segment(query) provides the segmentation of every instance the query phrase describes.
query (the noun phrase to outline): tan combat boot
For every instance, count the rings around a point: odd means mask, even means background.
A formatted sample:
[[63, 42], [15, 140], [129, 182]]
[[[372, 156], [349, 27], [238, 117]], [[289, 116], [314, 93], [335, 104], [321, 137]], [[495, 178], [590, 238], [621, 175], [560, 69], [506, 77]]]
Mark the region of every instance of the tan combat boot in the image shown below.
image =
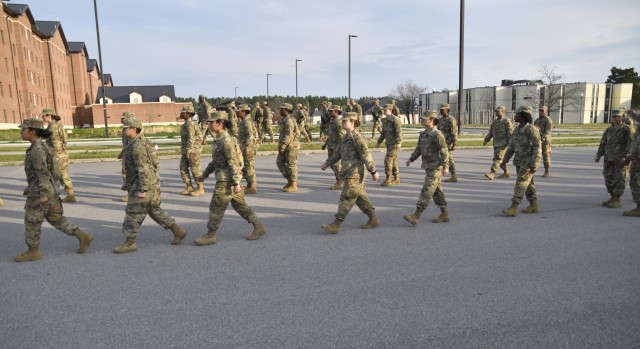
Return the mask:
[[187, 235], [187, 232], [176, 224], [174, 223], [169, 228], [172, 232], [174, 236], [174, 238], [171, 242], [172, 245], [179, 245], [182, 241]]
[[611, 195], [611, 197], [609, 199], [602, 202], [602, 206], [606, 206], [605, 207], [613, 200], [613, 195]]
[[93, 240], [93, 236], [83, 231], [79, 228], [78, 228], [74, 231], [73, 235], [79, 240], [79, 247], [77, 251], [79, 253], [85, 253], [89, 246]]
[[512, 205], [508, 208], [502, 211], [502, 213], [508, 216], [514, 217], [517, 215], [517, 211], [518, 203], [512, 202]]
[[245, 194], [256, 194], [257, 192], [256, 183], [254, 182], [250, 182], [252, 183], [248, 183], [244, 190]]
[[510, 173], [508, 169], [509, 168], [505, 168], [503, 174], [499, 175], [499, 178], [508, 178], [510, 177]]
[[203, 182], [199, 182], [197, 183], [198, 187], [197, 190], [194, 191], [190, 193], [190, 195], [195, 197], [202, 196], [204, 193]]
[[611, 200], [606, 206], [606, 207], [611, 208], [619, 208], [621, 207], [620, 196], [614, 195]]
[[342, 189], [344, 185], [344, 181], [339, 179], [338, 179], [335, 184], [332, 185], [328, 188], [331, 190], [335, 190]]
[[416, 226], [418, 223], [422, 213], [422, 211], [416, 210], [414, 214], [410, 215], [404, 215], [403, 217], [406, 221], [410, 222], [413, 226]]
[[452, 174], [450, 178], [446, 179], [445, 182], [451, 182], [453, 183], [458, 182], [458, 179], [456, 174]]
[[296, 192], [298, 191], [297, 182], [295, 181], [291, 181], [291, 185], [283, 190], [283, 191], [288, 192]]
[[293, 182], [289, 179], [287, 179], [287, 184], [284, 186], [283, 186], [282, 190], [286, 192], [287, 192], [287, 190], [291, 187], [292, 183]]
[[252, 223], [254, 228], [250, 235], [245, 239], [249, 240], [255, 240], [266, 234], [266, 231], [264, 227], [259, 220], [256, 220], [256, 221]]
[[190, 183], [189, 185], [187, 185], [185, 189], [179, 194], [183, 195], [188, 195], [193, 192], [196, 191]]
[[4, 202], [2, 198], [0, 198], [0, 206], [4, 206]]
[[544, 177], [549, 177], [550, 175], [549, 169], [545, 169], [545, 171], [543, 175], [541, 176]]
[[636, 208], [631, 210], [625, 211], [623, 213], [624, 216], [636, 217], [640, 217], [640, 203], [638, 203]]
[[531, 200], [530, 203], [530, 205], [526, 208], [521, 211], [524, 213], [537, 213], [538, 211], [538, 207], [537, 200]]
[[373, 211], [368, 214], [369, 220], [359, 227], [362, 229], [368, 229], [375, 228], [379, 225], [377, 217]]
[[64, 203], [75, 203], [76, 201], [76, 200], [73, 189], [71, 189], [67, 191], [67, 195], [64, 199], [60, 200]]
[[391, 181], [388, 175], [385, 180], [381, 184], [381, 186], [389, 186], [391, 185]]
[[432, 220], [433, 223], [436, 223], [449, 222], [450, 218], [449, 219], [449, 214], [447, 208], [448, 207], [441, 207], [441, 214], [437, 217]]
[[17, 262], [22, 262], [39, 260], [42, 258], [39, 249], [39, 247], [32, 247], [34, 248], [30, 248], [25, 252], [18, 256], [14, 257], [14, 261]]
[[490, 180], [493, 180], [494, 178], [495, 172], [491, 171], [492, 172], [485, 173], [485, 177]]
[[217, 242], [216, 235], [216, 231], [209, 231], [208, 233], [202, 236], [195, 239], [195, 244], [199, 246], [202, 246], [214, 244]]
[[391, 185], [396, 185], [400, 184], [399, 174], [395, 174], [394, 177], [395, 178], [391, 181]]
[[342, 221], [339, 220], [335, 218], [333, 222], [329, 224], [325, 224], [320, 227], [327, 232], [332, 234], [336, 234], [339, 232], [339, 228], [342, 222]]
[[137, 251], [136, 237], [127, 237], [125, 241], [122, 245], [118, 246], [114, 249], [114, 253], [119, 254], [128, 253]]

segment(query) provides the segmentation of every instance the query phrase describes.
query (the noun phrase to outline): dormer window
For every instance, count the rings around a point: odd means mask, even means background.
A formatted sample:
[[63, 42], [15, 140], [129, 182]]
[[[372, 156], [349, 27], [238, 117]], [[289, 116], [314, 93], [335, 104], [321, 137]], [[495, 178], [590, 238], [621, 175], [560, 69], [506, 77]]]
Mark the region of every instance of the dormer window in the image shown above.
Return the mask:
[[159, 97], [159, 102], [162, 103], [169, 103], [171, 102], [171, 98], [165, 95], [163, 95]]
[[136, 92], [134, 92], [130, 94], [130, 103], [133, 104], [137, 104], [142, 103], [142, 95]]

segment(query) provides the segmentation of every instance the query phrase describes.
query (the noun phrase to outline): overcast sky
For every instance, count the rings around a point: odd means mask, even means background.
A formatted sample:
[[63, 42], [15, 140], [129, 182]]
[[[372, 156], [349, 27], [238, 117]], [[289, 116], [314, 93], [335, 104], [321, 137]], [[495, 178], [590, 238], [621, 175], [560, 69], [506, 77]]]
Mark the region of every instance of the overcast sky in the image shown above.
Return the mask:
[[[348, 92], [348, 34], [358, 35], [352, 41], [351, 97], [387, 95], [401, 81], [410, 79], [429, 89], [458, 88], [459, 0], [323, 0], [319, 1], [285, 0], [173, 0], [97, 0], [105, 72], [112, 74], [115, 85], [174, 85], [178, 97], [196, 97], [201, 93], [211, 97], [233, 97], [236, 86], [238, 96], [266, 95], [266, 74], [270, 72], [269, 95], [295, 95], [295, 59], [302, 59], [298, 64], [298, 95], [346, 96]], [[567, 81], [604, 82], [612, 66], [640, 68], [640, 0], [467, 0], [465, 18], [465, 88], [498, 85], [501, 79], [537, 79], [540, 64], [556, 65]], [[93, 0], [15, 0], [11, 2], [28, 4], [36, 20], [59, 20], [68, 41], [85, 41], [91, 58], [98, 58]]]

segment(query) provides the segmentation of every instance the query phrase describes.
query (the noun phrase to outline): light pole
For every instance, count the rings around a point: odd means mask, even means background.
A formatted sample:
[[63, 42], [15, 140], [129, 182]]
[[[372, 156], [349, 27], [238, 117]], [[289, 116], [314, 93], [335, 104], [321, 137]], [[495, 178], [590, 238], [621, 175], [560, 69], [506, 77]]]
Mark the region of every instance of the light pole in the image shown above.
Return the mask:
[[458, 129], [457, 131], [460, 135], [461, 127], [461, 118], [463, 106], [461, 102], [464, 89], [463, 83], [464, 81], [463, 76], [464, 78], [464, 24], [465, 4], [465, 0], [460, 0], [460, 26], [459, 53], [459, 78], [458, 101], [458, 114], [457, 118], [458, 124]]
[[303, 61], [300, 59], [295, 59], [295, 66], [296, 84], [296, 99], [297, 101], [298, 93], [298, 68], [297, 70], [298, 62], [299, 62]]
[[93, 0], [96, 26], [97, 39], [99, 58], [100, 69], [101, 83], [102, 97], [105, 128], [105, 138], [109, 138], [107, 115], [107, 105], [105, 92], [104, 79], [104, 71], [101, 52], [101, 44], [99, 30], [97, 5], [96, 0]]
[[269, 76], [273, 74], [268, 73], [266, 74], [267, 90], [266, 96], [267, 98], [267, 103], [269, 100]]
[[[581, 123], [584, 123], [583, 112], [582, 114], [583, 105], [583, 101], [584, 95], [585, 94], [581, 93], [580, 98], [580, 112], [579, 116], [581, 120]], [[590, 124], [592, 121], [593, 120], [590, 120]]]
[[237, 91], [238, 87], [234, 87], [234, 94], [236, 100], [237, 98]]
[[350, 95], [351, 89], [351, 38], [356, 38], [359, 36], [350, 34], [348, 36], [348, 98], [351, 99], [351, 93]]

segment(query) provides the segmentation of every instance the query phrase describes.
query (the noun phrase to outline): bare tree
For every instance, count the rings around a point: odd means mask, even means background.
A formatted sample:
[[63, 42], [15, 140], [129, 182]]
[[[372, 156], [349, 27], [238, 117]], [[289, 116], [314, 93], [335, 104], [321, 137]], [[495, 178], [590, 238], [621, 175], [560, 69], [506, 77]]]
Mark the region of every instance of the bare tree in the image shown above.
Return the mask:
[[559, 120], [562, 122], [562, 118], [563, 110], [567, 108], [578, 110], [581, 102], [581, 87], [563, 83], [564, 75], [557, 72], [557, 66], [544, 65], [540, 65], [537, 70], [544, 85], [540, 94], [534, 93], [524, 97], [530, 106], [535, 110], [541, 106], [546, 104], [549, 113], [556, 112], [560, 112]]
[[[419, 95], [427, 90], [427, 88], [419, 85], [413, 80], [407, 80], [396, 86], [391, 92], [390, 95], [397, 100], [397, 103], [401, 113], [406, 115], [409, 122], [415, 123], [414, 117], [415, 109]], [[408, 118], [411, 116], [411, 119]]]

